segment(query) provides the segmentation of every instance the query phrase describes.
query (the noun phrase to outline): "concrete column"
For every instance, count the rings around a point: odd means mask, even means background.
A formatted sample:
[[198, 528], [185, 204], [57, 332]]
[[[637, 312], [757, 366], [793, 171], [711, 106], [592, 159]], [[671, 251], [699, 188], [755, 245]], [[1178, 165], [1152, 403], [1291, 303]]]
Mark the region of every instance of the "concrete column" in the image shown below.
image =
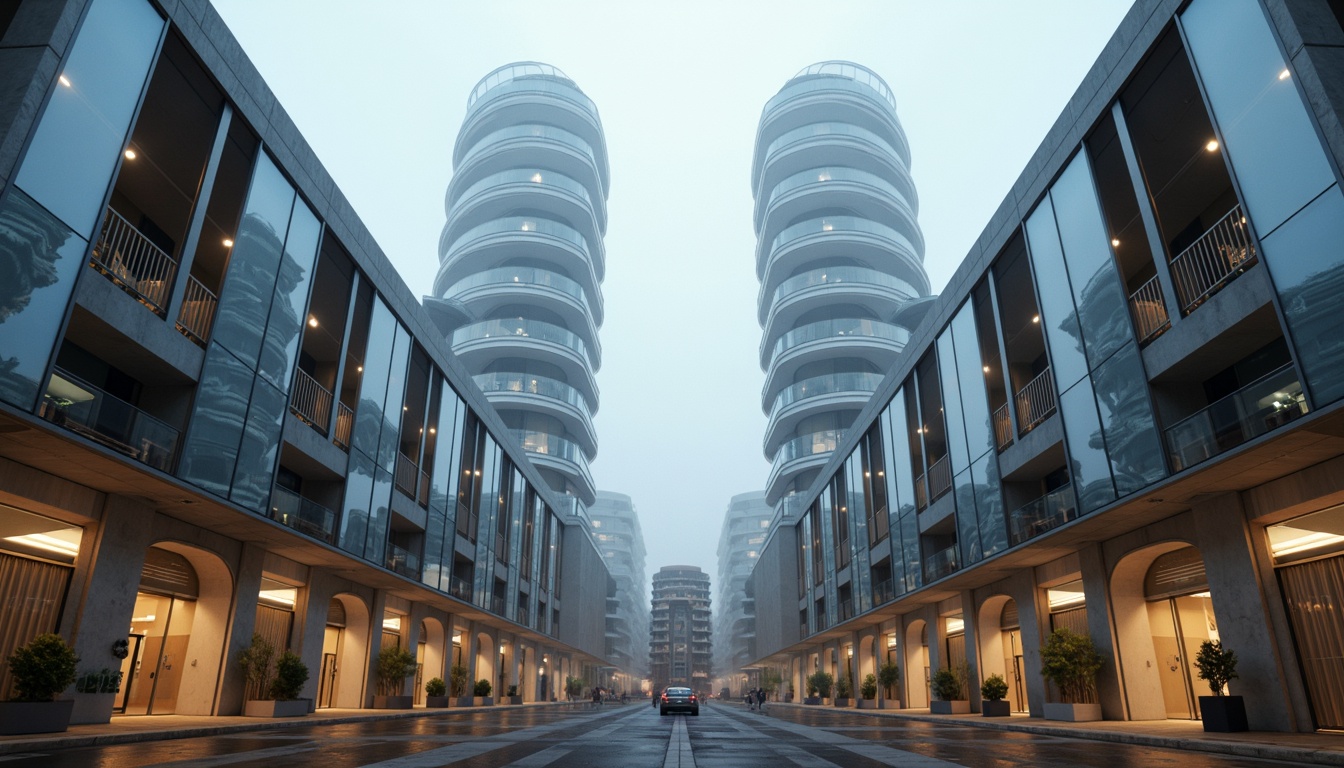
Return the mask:
[[324, 642], [329, 604], [337, 589], [336, 580], [328, 574], [318, 569], [311, 569], [307, 585], [299, 590], [295, 607], [296, 626], [294, 631], [296, 638], [294, 651], [300, 655], [310, 672], [309, 679], [305, 684], [301, 696], [316, 701], [320, 685]]
[[965, 652], [968, 665], [966, 685], [972, 712], [980, 711], [980, 669], [979, 654], [980, 640], [978, 611], [973, 592], [969, 590], [962, 590], [960, 598], [964, 628]]
[[1029, 714], [1033, 717], [1044, 717], [1045, 682], [1041, 674], [1042, 667], [1039, 652], [1043, 642], [1042, 633], [1047, 621], [1048, 608], [1044, 591], [1037, 588], [1034, 569], [1023, 568], [1005, 580], [1005, 587], [1017, 605], [1019, 618], [1019, 631], [1023, 652], [1023, 673]]
[[[234, 614], [227, 638], [224, 656], [224, 673], [221, 682], [217, 715], [236, 715], [242, 712], [246, 683], [237, 659], [240, 650], [250, 645], [256, 624], [256, 615], [266, 549], [254, 544], [248, 543], [243, 545], [236, 571], [234, 590]], [[179, 714], [203, 714], [199, 713], [183, 713]]]
[[[1222, 644], [1237, 653], [1239, 678], [1228, 684], [1231, 694], [1248, 694], [1247, 718], [1252, 730], [1281, 731], [1313, 731], [1307, 695], [1301, 684], [1289, 629], [1277, 622], [1269, 599], [1280, 599], [1271, 564], [1257, 561], [1240, 494], [1226, 494], [1192, 505], [1192, 512]], [[1207, 685], [1201, 680], [1194, 681], [1197, 695], [1209, 695]]]
[[1097, 677], [1097, 691], [1104, 719], [1121, 720], [1127, 718], [1120, 681], [1118, 647], [1113, 634], [1107, 572], [1100, 544], [1091, 544], [1077, 550], [1086, 604], [1089, 634], [1097, 651], [1104, 657], [1105, 661]]
[[123, 661], [111, 654], [113, 643], [127, 638], [127, 631], [133, 612], [146, 550], [153, 536], [153, 526], [149, 524], [155, 514], [151, 508], [135, 499], [114, 495], [106, 498], [100, 523], [94, 530], [87, 529], [82, 541], [79, 561], [92, 563], [84, 572], [83, 600], [66, 608], [67, 614], [73, 613], [73, 618], [62, 622], [62, 626], [70, 626], [74, 650], [81, 659], [81, 667], [119, 669]]
[[373, 708], [373, 696], [377, 693], [378, 679], [377, 675], [379, 656], [382, 649], [382, 624], [388, 596], [385, 590], [375, 590], [369, 609], [368, 644], [368, 658], [365, 670], [365, 693], [362, 704], [362, 708]]

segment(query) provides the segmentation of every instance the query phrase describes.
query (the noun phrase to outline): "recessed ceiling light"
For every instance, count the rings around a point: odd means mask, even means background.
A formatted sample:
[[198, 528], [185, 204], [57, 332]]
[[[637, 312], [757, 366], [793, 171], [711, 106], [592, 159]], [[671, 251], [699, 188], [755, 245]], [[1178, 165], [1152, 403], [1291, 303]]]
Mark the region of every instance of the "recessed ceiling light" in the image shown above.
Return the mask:
[[1216, 139], [1212, 139], [1205, 145], [1205, 149], [1209, 152], [1214, 152], [1218, 151], [1219, 147], [1219, 143]]
[[224, 238], [222, 242], [225, 248], [230, 248], [234, 245], [234, 241], [229, 238]]
[[137, 154], [132, 148], [127, 148], [124, 152], [124, 157], [128, 160], [133, 160], [137, 158]]

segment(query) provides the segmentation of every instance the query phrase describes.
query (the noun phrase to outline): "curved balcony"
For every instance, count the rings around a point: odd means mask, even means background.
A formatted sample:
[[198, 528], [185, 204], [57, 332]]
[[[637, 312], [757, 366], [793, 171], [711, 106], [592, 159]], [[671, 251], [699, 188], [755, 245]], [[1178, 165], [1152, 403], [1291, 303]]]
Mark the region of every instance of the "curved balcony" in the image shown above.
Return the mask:
[[567, 224], [540, 217], [509, 216], [494, 219], [472, 227], [449, 240], [451, 230], [445, 226], [440, 239], [440, 269], [435, 281], [435, 294], [442, 296], [446, 280], [456, 281], [487, 266], [482, 262], [484, 251], [499, 249], [498, 260], [516, 256], [523, 250], [530, 257], [543, 258], [566, 266], [570, 274], [582, 273], [591, 280], [584, 288], [600, 300], [599, 284], [604, 258], [601, 239], [595, 240], [596, 248], [590, 248], [590, 242], [585, 235]]
[[758, 309], [768, 313], [762, 325], [761, 350], [769, 349], [782, 335], [798, 326], [801, 318], [811, 311], [828, 307], [844, 306], [855, 315], [882, 319], [894, 325], [907, 326], [890, 318], [917, 295], [904, 281], [877, 271], [861, 267], [832, 267], [803, 274], [810, 280], [797, 282], [784, 298], [768, 304], [762, 303]]
[[766, 491], [767, 503], [772, 503], [777, 500], [783, 486], [794, 478], [806, 471], [817, 469], [827, 461], [838, 445], [844, 438], [845, 430], [828, 430], [792, 439], [782, 444], [772, 460], [772, 467], [767, 480]]
[[[909, 167], [910, 161], [908, 142], [897, 119], [894, 105], [874, 89], [864, 84], [840, 77], [812, 76], [790, 81], [763, 107], [758, 126], [758, 142], [772, 141], [776, 123], [782, 127], [781, 134], [801, 124], [799, 112], [807, 123], [836, 118], [847, 103], [859, 108], [844, 117], [846, 121], [871, 123], [868, 128], [890, 132], [889, 141], [896, 151], [896, 156]], [[818, 104], [825, 104], [827, 109], [816, 109]]]
[[857, 257], [866, 251], [875, 258], [898, 260], [904, 268], [896, 271], [905, 279], [920, 288], [922, 294], [928, 291], [927, 280], [922, 263], [922, 237], [914, 230], [916, 242], [904, 233], [884, 224], [854, 216], [826, 216], [800, 222], [784, 229], [766, 246], [767, 239], [760, 239], [757, 256], [757, 275], [764, 283], [773, 285], [774, 280], [768, 273], [789, 272], [816, 256], [828, 256], [843, 248]]
[[801, 403], [811, 399], [850, 393], [861, 393], [868, 397], [875, 391], [883, 379], [885, 374], [864, 372], [849, 372], [813, 377], [795, 383], [781, 390], [776, 396], [767, 417], [773, 426], [785, 409], [797, 403]]
[[467, 111], [471, 112], [482, 103], [514, 90], [510, 86], [524, 85], [523, 90], [535, 90], [551, 93], [561, 94], [597, 115], [597, 107], [578, 87], [574, 82], [558, 68], [545, 63], [528, 61], [506, 64], [489, 73], [479, 81], [468, 98]]
[[493, 131], [475, 140], [460, 158], [455, 159], [455, 166], [465, 165], [489, 150], [496, 150], [500, 145], [518, 140], [534, 141], [550, 144], [557, 144], [585, 155], [591, 160], [595, 171], [598, 167], [596, 152], [588, 141], [573, 132], [556, 127], [542, 124], [526, 124], [510, 126]]
[[753, 165], [753, 186], [758, 184], [764, 168], [770, 164], [772, 158], [777, 152], [803, 144], [814, 144], [821, 140], [827, 143], [857, 140], [857, 143], [870, 145], [875, 155], [892, 157], [899, 160], [899, 156], [894, 146], [885, 138], [873, 131], [848, 123], [832, 121], [826, 121], [807, 124], [785, 131], [767, 145], [764, 151], [758, 153]]
[[862, 341], [875, 340], [894, 342], [902, 346], [908, 343], [910, 334], [907, 329], [877, 320], [854, 318], [839, 318], [811, 323], [794, 329], [780, 336], [771, 348], [762, 343], [761, 364], [763, 369], [774, 365], [783, 354], [804, 345], [819, 341], [858, 339]]
[[790, 175], [776, 184], [767, 196], [757, 197], [755, 213], [755, 224], [759, 237], [772, 240], [785, 223], [811, 211], [828, 208], [845, 208], [860, 218], [867, 218], [879, 222], [889, 219], [899, 231], [918, 232], [916, 212], [907, 200], [903, 190], [891, 181], [876, 174], [843, 166], [827, 166], [810, 168]]
[[464, 326], [454, 331], [451, 342], [454, 353], [463, 358], [469, 369], [481, 369], [468, 363], [480, 358], [490, 359], [506, 355], [529, 357], [562, 366], [571, 381], [582, 381], [591, 400], [597, 400], [595, 383], [591, 373], [599, 368], [600, 362], [580, 337], [567, 329], [543, 321], [513, 318], [487, 320]]
[[918, 297], [918, 290], [908, 282], [898, 277], [871, 268], [854, 266], [840, 266], [815, 269], [795, 275], [781, 282], [775, 289], [769, 303], [758, 301], [760, 308], [760, 322], [765, 323], [770, 316], [777, 313], [775, 307], [813, 289], [825, 286], [845, 286], [856, 285], [891, 292], [902, 300]]
[[581, 284], [561, 274], [536, 267], [510, 266], [491, 269], [467, 276], [447, 288], [441, 295], [446, 299], [455, 299], [476, 307], [479, 314], [489, 314], [481, 309], [484, 305], [498, 303], [515, 303], [518, 298], [539, 306], [556, 305], [551, 307], [563, 315], [573, 328], [577, 323], [588, 327], [589, 331], [587, 341], [600, 352], [595, 323], [601, 324], [601, 308], [590, 303], [586, 292]]
[[578, 490], [577, 498], [588, 506], [596, 501], [596, 488], [588, 464], [588, 460], [577, 443], [545, 432], [526, 430], [510, 430], [511, 434], [531, 456], [530, 457], [538, 466], [557, 471], [565, 475]]
[[543, 114], [546, 122], [583, 135], [598, 153], [598, 163], [605, 183], [608, 177], [605, 142], [602, 132], [600, 116], [594, 103], [575, 84], [538, 76], [513, 79], [491, 88], [476, 98], [466, 112], [454, 147], [454, 157], [460, 157], [466, 149], [476, 143], [478, 134], [483, 130], [488, 131], [501, 124], [536, 121]]
[[[550, 198], [563, 206], [566, 202], [576, 210], [557, 208], [556, 213], [576, 224], [574, 214], [580, 212], [579, 219], [592, 219], [594, 237], [600, 237], [605, 227], [605, 202], [599, 195], [596, 200], [584, 184], [561, 173], [548, 170], [515, 168], [486, 176], [475, 181], [460, 192], [450, 184], [447, 194], [447, 228], [452, 229], [460, 220], [507, 214], [506, 208], [524, 203], [510, 202], [508, 198], [522, 197], [530, 207], [540, 207]], [[489, 211], [488, 204], [493, 202], [498, 211]]]
[[564, 382], [543, 376], [509, 372], [477, 374], [472, 378], [488, 399], [501, 411], [522, 406], [518, 409], [544, 413], [559, 418], [571, 434], [581, 437], [586, 455], [596, 456], [597, 440], [591, 416], [595, 407], [580, 390]]

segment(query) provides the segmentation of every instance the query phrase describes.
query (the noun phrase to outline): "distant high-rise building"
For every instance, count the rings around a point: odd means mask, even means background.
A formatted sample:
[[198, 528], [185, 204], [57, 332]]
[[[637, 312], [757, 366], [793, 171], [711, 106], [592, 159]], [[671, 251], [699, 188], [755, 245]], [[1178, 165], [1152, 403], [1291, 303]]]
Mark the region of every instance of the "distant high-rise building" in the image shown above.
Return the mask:
[[764, 494], [771, 505], [807, 489], [905, 346], [927, 305], [929, 282], [923, 266], [924, 242], [917, 221], [918, 198], [909, 170], [910, 154], [891, 90], [879, 75], [855, 63], [830, 61], [811, 65], [794, 76], [765, 106], [758, 127], [752, 177], [755, 198], [756, 270], [759, 281], [758, 319], [763, 329], [759, 362], [766, 375], [761, 405], [769, 418], [762, 448], [773, 464]]
[[648, 636], [649, 618], [645, 576], [645, 546], [637, 513], [630, 497], [619, 493], [598, 491], [596, 501], [588, 510], [593, 537], [616, 585], [616, 595], [608, 597], [606, 603], [605, 658], [616, 670], [618, 690], [637, 691], [639, 682], [648, 674], [648, 658], [645, 640]]
[[473, 89], [453, 153], [454, 174], [446, 195], [447, 218], [439, 243], [440, 265], [431, 295], [424, 303], [460, 359], [551, 486], [589, 506], [597, 492], [588, 465], [597, 453], [597, 440], [591, 417], [598, 409], [598, 389], [594, 378], [601, 356], [598, 333], [604, 315], [600, 289], [605, 263], [603, 244], [609, 176], [604, 135], [596, 106], [572, 80], [552, 65], [520, 61], [492, 71]]
[[734, 495], [726, 510], [718, 544], [718, 598], [714, 621], [713, 647], [714, 651], [715, 691], [727, 686], [736, 695], [748, 681], [741, 668], [754, 658], [755, 621], [754, 598], [746, 591], [752, 569], [763, 545], [774, 512], [761, 491]]
[[709, 690], [712, 660], [710, 576], [697, 567], [683, 565], [663, 566], [652, 580], [652, 610], [650, 640], [650, 675], [655, 691], [670, 685], [688, 686], [699, 693]]

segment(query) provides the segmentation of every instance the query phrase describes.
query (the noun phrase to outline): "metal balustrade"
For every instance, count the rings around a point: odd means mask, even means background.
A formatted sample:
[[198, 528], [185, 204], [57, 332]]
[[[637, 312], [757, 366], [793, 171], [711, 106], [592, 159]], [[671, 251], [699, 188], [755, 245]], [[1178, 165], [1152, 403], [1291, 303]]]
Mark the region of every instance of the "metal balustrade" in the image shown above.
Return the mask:
[[1161, 287], [1156, 274], [1129, 296], [1130, 309], [1133, 316], [1140, 344], [1146, 343], [1170, 328], [1170, 322], [1161, 291]]
[[929, 503], [927, 488], [927, 472], [915, 478], [914, 484], [915, 488], [916, 504], [917, 511], [921, 511], [927, 508]]
[[106, 212], [98, 238], [91, 255], [92, 266], [158, 314], [164, 315], [170, 288], [177, 266], [176, 261], [142, 234], [138, 229], [109, 206]]
[[952, 489], [952, 476], [949, 457], [945, 455], [931, 466], [928, 471], [929, 494], [930, 502], [935, 501], [947, 493]]
[[218, 297], [194, 277], [188, 276], [183, 301], [176, 324], [179, 331], [203, 348], [209, 340], [218, 303]]
[[354, 418], [354, 412], [343, 403], [338, 403], [335, 434], [333, 440], [337, 446], [345, 450], [349, 450]]
[[1257, 255], [1247, 229], [1245, 215], [1238, 204], [1193, 243], [1171, 260], [1171, 270], [1183, 314], [1188, 313], [1235, 277], [1255, 263]]
[[419, 580], [421, 575], [420, 556], [416, 553], [408, 549], [389, 542], [387, 546], [385, 566], [390, 570], [412, 579]]
[[135, 406], [60, 368], [56, 368], [50, 377], [39, 414], [44, 419], [137, 461], [165, 472], [171, 472], [178, 447], [179, 431]]
[[290, 410], [299, 418], [325, 435], [328, 433], [333, 394], [302, 369], [298, 369], [291, 392]]
[[924, 560], [924, 574], [926, 582], [931, 582], [950, 574], [958, 569], [957, 548], [955, 544], [933, 553]]
[[1017, 410], [1020, 435], [1025, 434], [1037, 426], [1056, 411], [1057, 403], [1053, 379], [1050, 367], [1046, 368], [1015, 394], [1014, 400]]
[[270, 504], [268, 508], [270, 518], [295, 530], [327, 543], [334, 544], [337, 518], [336, 512], [293, 491], [279, 486], [273, 486]]
[[1309, 409], [1296, 369], [1289, 363], [1235, 391], [1176, 423], [1163, 432], [1175, 471], [1180, 471], [1233, 448], [1306, 414]]
[[999, 451], [1004, 451], [1013, 441], [1012, 426], [1007, 402], [994, 411], [992, 419], [996, 438], [996, 446]]

